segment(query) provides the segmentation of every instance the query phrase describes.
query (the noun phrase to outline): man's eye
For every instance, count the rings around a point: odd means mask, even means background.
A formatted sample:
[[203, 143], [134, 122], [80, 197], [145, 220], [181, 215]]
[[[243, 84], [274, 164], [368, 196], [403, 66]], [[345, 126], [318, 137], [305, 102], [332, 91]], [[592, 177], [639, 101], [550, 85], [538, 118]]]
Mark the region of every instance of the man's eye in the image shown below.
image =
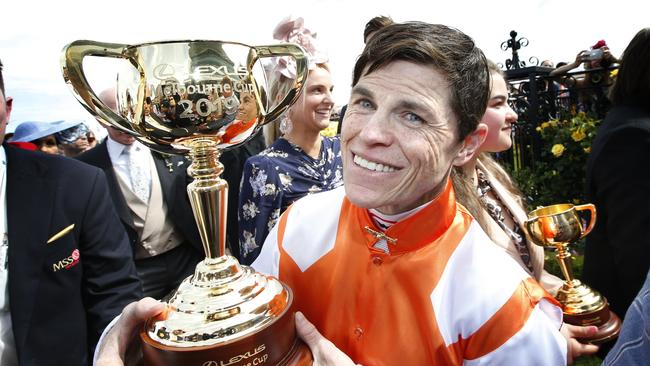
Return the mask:
[[418, 115], [411, 112], [405, 112], [404, 115], [405, 120], [413, 124], [420, 124], [424, 123], [424, 120], [418, 116]]
[[366, 108], [371, 108], [372, 106], [372, 104], [367, 100], [363, 99], [358, 102], [358, 103], [361, 107]]

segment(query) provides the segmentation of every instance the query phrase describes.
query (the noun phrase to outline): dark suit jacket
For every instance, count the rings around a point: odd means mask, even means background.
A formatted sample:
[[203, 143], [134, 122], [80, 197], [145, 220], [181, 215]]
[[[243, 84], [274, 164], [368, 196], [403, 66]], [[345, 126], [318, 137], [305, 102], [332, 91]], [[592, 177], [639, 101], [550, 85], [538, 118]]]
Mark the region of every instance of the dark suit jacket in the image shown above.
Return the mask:
[[587, 166], [587, 200], [597, 206], [597, 218], [594, 230], [587, 237], [583, 277], [586, 283], [600, 292], [609, 300], [612, 310], [622, 317], [638, 292], [641, 288], [650, 267], [650, 236], [647, 231], [650, 227], [650, 111], [639, 108], [619, 106], [610, 110], [593, 143]]
[[[188, 163], [182, 156], [171, 156], [164, 159], [159, 153], [152, 151], [153, 159], [155, 163], [164, 199], [167, 205], [168, 213], [171, 217], [177, 229], [184, 237], [200, 254], [204, 253], [197, 227], [192, 212], [186, 188], [188, 183], [187, 173]], [[102, 143], [78, 156], [79, 160], [102, 169], [106, 175], [110, 193], [120, 218], [126, 230], [133, 250], [138, 243], [138, 235], [134, 225], [132, 214], [121, 191], [108, 151], [106, 139]]]
[[[14, 336], [20, 365], [86, 365], [90, 363], [94, 346], [105, 326], [129, 303], [142, 297], [141, 285], [136, 273], [126, 235], [120, 224], [109, 196], [105, 177], [102, 171], [71, 159], [13, 148], [5, 144], [7, 159], [7, 198], [9, 297]], [[73, 224], [74, 228], [67, 234], [47, 245], [49, 238]]]

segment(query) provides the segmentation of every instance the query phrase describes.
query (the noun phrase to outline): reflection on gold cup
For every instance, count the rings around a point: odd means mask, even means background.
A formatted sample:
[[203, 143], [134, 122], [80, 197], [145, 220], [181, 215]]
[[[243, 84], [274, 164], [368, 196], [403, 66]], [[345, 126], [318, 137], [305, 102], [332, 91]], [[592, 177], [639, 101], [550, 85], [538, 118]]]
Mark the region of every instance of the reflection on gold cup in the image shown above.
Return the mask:
[[[536, 209], [528, 214], [528, 219], [525, 224], [531, 239], [536, 245], [555, 248], [558, 261], [565, 280], [564, 284], [559, 290], [556, 297], [563, 307], [564, 318], [567, 323], [581, 326], [594, 325], [598, 327], [598, 333], [583, 341], [596, 344], [605, 342], [617, 336], [621, 325], [620, 318], [610, 311], [606, 299], [573, 276], [568, 245], [586, 236], [593, 228], [596, 218], [595, 205], [589, 204], [576, 206], [569, 204], [557, 204]], [[580, 211], [590, 211], [590, 217], [586, 226], [579, 215]]]
[[[266, 364], [271, 365], [310, 365], [312, 358], [308, 348], [296, 339], [290, 289], [272, 277], [262, 275], [238, 263], [235, 258], [225, 255], [227, 183], [219, 177], [224, 170], [218, 159], [222, 150], [241, 144], [254, 135], [264, 123], [274, 120], [294, 102], [303, 87], [308, 71], [305, 53], [299, 46], [291, 44], [252, 46], [232, 42], [212, 41], [176, 41], [130, 45], [81, 41], [75, 41], [64, 48], [61, 60], [64, 78], [82, 105], [103, 123], [133, 135], [144, 144], [163, 153], [187, 154], [193, 162], [187, 172], [195, 179], [188, 187], [188, 194], [207, 258], [197, 265], [194, 275], [186, 279], [171, 296], [165, 315], [148, 321], [140, 334], [143, 344], [144, 362], [148, 365], [169, 365], [232, 366]], [[129, 61], [118, 73], [116, 89], [117, 110], [113, 111], [102, 102], [87, 81], [83, 68], [83, 59], [88, 56], [109, 57]], [[276, 57], [288, 57], [295, 61], [297, 72], [296, 80], [275, 80], [267, 67]], [[245, 95], [247, 103], [254, 103], [245, 121], [237, 119], [239, 103]], [[283, 90], [285, 95], [272, 95], [271, 90]]]

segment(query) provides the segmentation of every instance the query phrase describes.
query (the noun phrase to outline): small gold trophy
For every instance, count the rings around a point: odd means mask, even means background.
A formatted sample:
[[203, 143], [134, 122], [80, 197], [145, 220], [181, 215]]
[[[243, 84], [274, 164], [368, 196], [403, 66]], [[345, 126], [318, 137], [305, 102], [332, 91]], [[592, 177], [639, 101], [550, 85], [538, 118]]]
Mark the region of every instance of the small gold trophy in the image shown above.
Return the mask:
[[[562, 273], [565, 279], [564, 284], [557, 293], [556, 298], [562, 306], [565, 321], [570, 324], [583, 326], [594, 325], [598, 327], [597, 333], [591, 337], [582, 341], [595, 344], [605, 343], [618, 335], [621, 324], [620, 318], [609, 309], [606, 299], [573, 276], [568, 245], [587, 235], [594, 228], [596, 217], [596, 212], [594, 204], [587, 204], [575, 206], [570, 204], [557, 204], [536, 209], [528, 214], [528, 219], [525, 224], [532, 241], [537, 245], [555, 248]], [[586, 228], [578, 213], [582, 211], [589, 211], [591, 214]]]
[[[218, 160], [222, 150], [241, 144], [254, 135], [264, 123], [274, 120], [294, 102], [304, 85], [308, 71], [305, 53], [299, 46], [291, 44], [256, 46], [220, 41], [175, 41], [130, 45], [84, 41], [75, 41], [64, 48], [61, 61], [64, 78], [82, 105], [107, 125], [131, 134], [148, 147], [164, 153], [189, 155], [192, 163], [187, 173], [195, 179], [188, 187], [190, 201], [206, 255], [205, 259], [197, 265], [194, 275], [185, 279], [169, 299], [166, 312], [162, 316], [148, 321], [140, 333], [145, 365], [237, 366], [252, 365], [311, 365], [312, 357], [307, 347], [296, 338], [291, 290], [274, 278], [257, 273], [226, 254], [225, 245], [227, 201], [227, 182], [219, 177], [224, 168]], [[116, 89], [117, 111], [112, 111], [99, 99], [87, 81], [82, 62], [86, 56], [110, 57], [127, 61], [117, 74]], [[279, 57], [288, 62], [295, 62], [297, 77], [293, 80], [274, 80], [267, 63]]]

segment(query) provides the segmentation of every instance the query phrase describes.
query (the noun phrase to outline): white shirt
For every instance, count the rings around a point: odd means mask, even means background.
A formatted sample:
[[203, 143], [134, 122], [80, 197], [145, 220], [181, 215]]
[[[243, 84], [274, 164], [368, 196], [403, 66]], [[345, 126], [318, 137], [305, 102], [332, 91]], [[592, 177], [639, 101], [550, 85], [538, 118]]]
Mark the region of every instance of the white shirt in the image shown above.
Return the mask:
[[6, 179], [7, 170], [6, 167], [7, 162], [6, 155], [4, 148], [0, 144], [0, 365], [5, 366], [18, 366], [15, 342], [13, 333], [10, 309], [8, 287], [8, 243], [7, 239], [8, 235], [7, 224]]
[[[107, 149], [115, 171], [129, 187], [132, 191], [131, 180], [131, 175], [129, 167], [129, 154], [124, 154], [123, 151], [129, 147], [113, 140], [108, 135], [107, 142]], [[153, 164], [153, 159], [148, 148], [136, 140], [130, 147], [130, 154], [135, 154], [134, 157], [139, 165], [147, 168], [143, 170], [150, 188], [151, 186], [151, 164]]]

